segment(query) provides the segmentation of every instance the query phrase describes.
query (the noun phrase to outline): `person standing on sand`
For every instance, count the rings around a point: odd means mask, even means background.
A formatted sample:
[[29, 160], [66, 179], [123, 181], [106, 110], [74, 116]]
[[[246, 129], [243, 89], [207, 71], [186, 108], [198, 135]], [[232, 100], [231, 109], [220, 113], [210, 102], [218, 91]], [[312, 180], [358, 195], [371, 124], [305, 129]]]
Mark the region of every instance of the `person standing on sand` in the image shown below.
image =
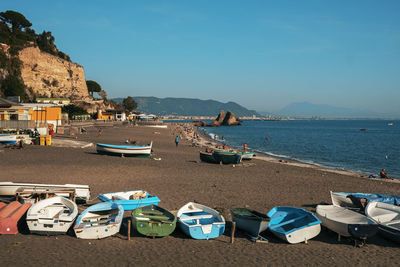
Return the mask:
[[175, 142], [177, 148], [179, 143], [179, 138], [180, 137], [176, 136], [175, 141]]

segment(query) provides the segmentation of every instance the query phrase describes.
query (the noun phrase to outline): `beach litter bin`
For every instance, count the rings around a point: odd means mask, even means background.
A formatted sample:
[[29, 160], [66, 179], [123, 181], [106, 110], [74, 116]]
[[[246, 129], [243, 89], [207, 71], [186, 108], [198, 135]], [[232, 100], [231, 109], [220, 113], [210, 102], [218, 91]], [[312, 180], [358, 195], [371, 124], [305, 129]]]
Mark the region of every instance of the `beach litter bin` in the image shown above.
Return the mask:
[[49, 146], [50, 146], [52, 141], [50, 140], [52, 140], [51, 135], [46, 135], [46, 145]]
[[45, 146], [46, 136], [42, 135], [40, 135], [40, 146]]

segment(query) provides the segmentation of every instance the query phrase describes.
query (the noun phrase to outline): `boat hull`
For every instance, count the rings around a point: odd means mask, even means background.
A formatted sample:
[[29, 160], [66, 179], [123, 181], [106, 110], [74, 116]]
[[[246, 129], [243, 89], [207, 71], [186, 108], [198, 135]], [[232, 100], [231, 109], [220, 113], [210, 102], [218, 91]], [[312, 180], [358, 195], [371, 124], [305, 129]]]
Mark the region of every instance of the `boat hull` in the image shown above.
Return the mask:
[[152, 142], [149, 146], [134, 146], [120, 145], [116, 145], [102, 144], [98, 143], [97, 145], [96, 143], [96, 149], [99, 154], [115, 154], [127, 156], [145, 157], [149, 157], [151, 153], [152, 146]]
[[213, 154], [214, 153], [200, 152], [200, 160], [204, 162], [211, 163], [219, 163], [215, 158]]
[[263, 231], [267, 230], [269, 223], [269, 217], [254, 210], [250, 210], [241, 208], [232, 208], [231, 211], [233, 220], [238, 228], [248, 233], [253, 236], [257, 236]]
[[14, 134], [0, 134], [0, 143], [5, 144], [15, 144], [17, 141], [16, 137], [18, 137]]
[[176, 226], [176, 217], [171, 213], [167, 210], [162, 208], [155, 205], [151, 205], [136, 209], [132, 213], [132, 221], [134, 229], [143, 236], [160, 237], [167, 236], [171, 234], [175, 230]]
[[368, 204], [365, 210], [365, 214], [374, 221], [378, 223], [378, 233], [391, 240], [400, 243], [400, 206], [393, 205], [380, 202], [372, 201], [368, 203]]
[[242, 158], [240, 154], [235, 153], [226, 151], [214, 151], [213, 155], [215, 159], [218, 163], [229, 164], [238, 164], [240, 163]]

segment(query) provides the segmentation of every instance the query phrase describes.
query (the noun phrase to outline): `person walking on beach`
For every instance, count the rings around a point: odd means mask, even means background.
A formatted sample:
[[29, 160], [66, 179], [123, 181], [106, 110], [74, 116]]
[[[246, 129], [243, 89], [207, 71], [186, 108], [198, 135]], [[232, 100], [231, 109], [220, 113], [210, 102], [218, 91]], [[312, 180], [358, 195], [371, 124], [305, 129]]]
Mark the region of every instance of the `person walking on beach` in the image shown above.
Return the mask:
[[180, 137], [176, 136], [175, 141], [175, 142], [177, 148], [179, 143], [179, 138]]

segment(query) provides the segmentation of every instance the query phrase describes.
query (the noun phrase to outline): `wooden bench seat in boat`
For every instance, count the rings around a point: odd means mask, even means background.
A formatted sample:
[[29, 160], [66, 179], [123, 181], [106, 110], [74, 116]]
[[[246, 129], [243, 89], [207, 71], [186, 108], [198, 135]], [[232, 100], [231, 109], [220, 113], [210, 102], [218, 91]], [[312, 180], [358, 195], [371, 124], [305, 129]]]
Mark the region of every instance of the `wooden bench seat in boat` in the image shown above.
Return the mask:
[[164, 221], [168, 221], [169, 219], [170, 218], [166, 216], [162, 216], [152, 215], [154, 216], [149, 215], [145, 215], [145, 217], [138, 217], [135, 219], [140, 220], [147, 221], [151, 220]]
[[110, 217], [112, 215], [103, 215], [99, 216], [85, 217], [82, 220], [82, 222], [88, 222], [92, 220], [100, 220], [105, 219]]
[[194, 220], [205, 219], [209, 219], [213, 217], [213, 215], [209, 214], [206, 214], [202, 215], [198, 215], [185, 217], [181, 217], [181, 220], [185, 220], [183, 221], [190, 220]]

